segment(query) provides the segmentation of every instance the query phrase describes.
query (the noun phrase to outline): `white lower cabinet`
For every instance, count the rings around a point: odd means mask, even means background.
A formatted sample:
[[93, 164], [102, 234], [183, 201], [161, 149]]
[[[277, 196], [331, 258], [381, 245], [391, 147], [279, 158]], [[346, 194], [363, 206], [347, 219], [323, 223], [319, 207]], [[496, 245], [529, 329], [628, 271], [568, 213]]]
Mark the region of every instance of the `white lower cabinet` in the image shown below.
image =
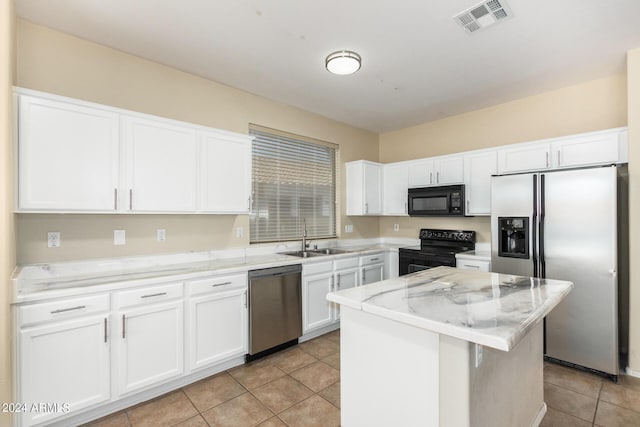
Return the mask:
[[[339, 259], [334, 262], [334, 289], [337, 291], [348, 289], [358, 286], [359, 282], [359, 270], [358, 266], [359, 262], [359, 257], [355, 256], [355, 257]], [[333, 304], [334, 320], [340, 320], [339, 304]]]
[[124, 395], [181, 375], [184, 371], [183, 356], [183, 314], [182, 283], [168, 285], [122, 292], [117, 296], [119, 303], [116, 317], [118, 326], [116, 340], [118, 350], [117, 354], [118, 394]]
[[302, 287], [302, 297], [303, 305], [302, 309], [303, 317], [303, 334], [311, 330], [328, 325], [334, 322], [333, 306], [326, 299], [326, 295], [332, 291], [335, 282], [332, 262], [321, 262], [313, 264], [303, 264]]
[[187, 286], [191, 295], [187, 301], [187, 323], [189, 354], [189, 370], [195, 370], [232, 357], [246, 354], [248, 342], [247, 275], [243, 274], [210, 278], [189, 282]]
[[364, 285], [384, 280], [384, 264], [385, 260], [384, 255], [381, 251], [380, 253], [373, 254], [360, 257], [360, 285]]
[[[19, 425], [27, 426], [47, 422], [69, 413], [74, 413], [109, 400], [111, 396], [110, 379], [110, 339], [108, 328], [109, 294], [47, 303], [34, 304], [18, 308], [18, 321], [20, 328], [18, 333], [17, 392], [16, 401], [25, 404], [25, 410], [18, 413]], [[46, 409], [39, 404], [50, 404]]]

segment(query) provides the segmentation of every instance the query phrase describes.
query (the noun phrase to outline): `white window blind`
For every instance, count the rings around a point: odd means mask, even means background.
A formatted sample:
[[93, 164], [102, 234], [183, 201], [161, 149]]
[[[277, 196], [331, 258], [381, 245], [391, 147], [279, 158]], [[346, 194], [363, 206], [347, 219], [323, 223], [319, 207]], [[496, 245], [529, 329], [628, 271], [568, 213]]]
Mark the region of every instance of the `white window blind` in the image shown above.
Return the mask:
[[335, 202], [336, 170], [336, 150], [333, 144], [314, 142], [280, 132], [267, 130], [251, 125], [249, 134], [254, 137], [252, 145], [252, 207], [250, 215], [250, 242], [265, 242], [295, 240], [302, 238], [303, 220], [306, 220], [307, 239], [322, 238], [331, 238], [336, 236]]

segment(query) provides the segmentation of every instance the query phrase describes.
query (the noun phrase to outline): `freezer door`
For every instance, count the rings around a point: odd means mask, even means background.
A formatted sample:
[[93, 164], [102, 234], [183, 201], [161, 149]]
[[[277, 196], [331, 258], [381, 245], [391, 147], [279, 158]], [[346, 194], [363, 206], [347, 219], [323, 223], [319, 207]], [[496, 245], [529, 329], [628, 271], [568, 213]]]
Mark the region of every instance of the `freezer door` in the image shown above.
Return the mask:
[[543, 237], [546, 278], [566, 280], [574, 283], [573, 291], [546, 317], [546, 354], [551, 357], [615, 375], [618, 374], [617, 285], [617, 175], [615, 167], [555, 172], [545, 174], [544, 213], [544, 232]]
[[[538, 174], [515, 175], [492, 177], [491, 188], [491, 234], [492, 238], [491, 249], [491, 264], [493, 272], [526, 276], [534, 276], [534, 262], [536, 258], [535, 243], [536, 218], [534, 216], [534, 209], [536, 205], [537, 197], [534, 191]], [[499, 242], [505, 229], [501, 230], [501, 223], [506, 223], [508, 218], [526, 219], [528, 233], [525, 244], [526, 250], [518, 257], [500, 255], [500, 248], [505, 246], [505, 242]]]

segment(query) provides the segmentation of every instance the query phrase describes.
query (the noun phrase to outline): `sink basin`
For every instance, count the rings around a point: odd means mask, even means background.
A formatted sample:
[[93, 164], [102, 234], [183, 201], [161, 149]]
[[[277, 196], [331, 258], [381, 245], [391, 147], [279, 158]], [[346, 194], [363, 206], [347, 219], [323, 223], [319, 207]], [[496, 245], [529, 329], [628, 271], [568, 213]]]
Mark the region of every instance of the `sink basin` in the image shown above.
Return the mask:
[[309, 251], [296, 251], [294, 252], [288, 252], [282, 253], [285, 255], [294, 256], [302, 258], [327, 255], [324, 253], [315, 252]]
[[329, 255], [338, 254], [342, 254], [350, 252], [350, 251], [342, 249], [332, 248], [327, 248], [325, 249], [321, 249], [313, 250], [312, 252]]

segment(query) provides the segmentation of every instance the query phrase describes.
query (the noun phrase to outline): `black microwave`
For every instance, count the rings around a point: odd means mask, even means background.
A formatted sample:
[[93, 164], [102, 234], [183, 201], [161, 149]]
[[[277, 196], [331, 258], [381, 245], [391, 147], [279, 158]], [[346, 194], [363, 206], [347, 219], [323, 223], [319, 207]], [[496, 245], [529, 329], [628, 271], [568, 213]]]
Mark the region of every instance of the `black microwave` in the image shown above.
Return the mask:
[[411, 216], [464, 216], [464, 206], [465, 198], [464, 185], [451, 185], [449, 186], [440, 186], [416, 188], [410, 188], [408, 191], [408, 214]]

